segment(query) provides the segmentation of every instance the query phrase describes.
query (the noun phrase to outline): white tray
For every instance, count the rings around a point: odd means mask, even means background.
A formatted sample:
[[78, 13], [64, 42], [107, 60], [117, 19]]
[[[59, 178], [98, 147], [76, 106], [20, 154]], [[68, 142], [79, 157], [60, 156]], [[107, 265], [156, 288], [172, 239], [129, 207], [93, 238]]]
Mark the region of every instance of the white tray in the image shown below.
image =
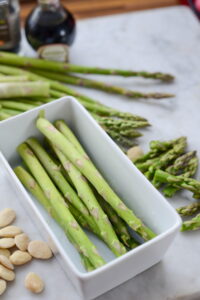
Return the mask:
[[24, 190], [22, 186], [13, 173], [12, 170], [6, 167], [13, 181], [13, 185], [21, 192], [21, 200], [26, 207], [38, 228], [43, 234], [56, 254], [66, 273], [73, 283], [83, 299], [91, 299], [122, 283], [148, 268], [161, 260], [167, 249], [172, 242], [179, 229], [180, 223], [180, 219], [174, 210], [161, 195], [137, 169], [97, 124], [86, 111], [77, 101], [70, 97], [66, 97], [45, 105], [0, 123], [0, 148], [6, 158], [12, 167], [20, 163], [19, 155], [16, 152], [16, 147], [27, 138], [31, 136], [41, 137], [35, 126], [35, 120], [40, 110], [45, 109], [47, 118], [51, 121], [58, 119], [64, 119], [71, 127], [79, 139], [98, 168], [113, 188], [129, 207], [133, 209], [137, 215], [143, 219], [145, 223], [157, 233], [157, 237], [124, 255], [116, 259], [108, 248], [98, 239], [91, 235], [89, 236], [97, 246], [102, 255], [108, 263], [104, 266], [90, 273], [86, 273], [80, 261], [78, 253], [68, 241], [61, 229], [35, 200], [30, 198]]

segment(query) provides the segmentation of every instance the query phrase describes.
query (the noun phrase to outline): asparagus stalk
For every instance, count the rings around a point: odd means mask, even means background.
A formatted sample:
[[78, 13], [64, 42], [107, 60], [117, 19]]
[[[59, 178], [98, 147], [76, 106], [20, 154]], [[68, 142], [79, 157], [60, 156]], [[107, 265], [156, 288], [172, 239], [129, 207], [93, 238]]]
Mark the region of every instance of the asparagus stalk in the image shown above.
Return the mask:
[[166, 169], [166, 173], [167, 172], [173, 175], [179, 175], [179, 174], [183, 172], [181, 171], [188, 167], [188, 164], [191, 160], [193, 158], [196, 156], [196, 151], [191, 151], [182, 155], [175, 160], [173, 164]]
[[1, 71], [6, 74], [9, 75], [24, 75], [29, 76], [30, 80], [36, 81], [41, 80], [49, 82], [51, 88], [50, 93], [52, 93], [52, 96], [61, 97], [64, 95], [69, 95], [79, 98], [77, 99], [83, 103], [83, 101], [85, 106], [87, 102], [87, 110], [90, 106], [90, 110], [93, 111], [97, 109], [105, 111], [104, 112], [104, 116], [107, 112], [107, 115], [111, 116], [115, 116], [120, 118], [124, 118], [127, 120], [137, 120], [146, 121], [146, 119], [136, 115], [134, 115], [130, 113], [125, 112], [121, 112], [112, 108], [106, 106], [93, 99], [92, 99], [87, 96], [81, 94], [54, 80], [54, 81], [41, 76], [39, 76], [31, 72], [19, 69], [14, 67], [6, 66], [1, 65]]
[[183, 222], [182, 224], [181, 231], [197, 230], [200, 229], [200, 214], [198, 214], [198, 215], [191, 219], [191, 220]]
[[200, 202], [194, 202], [196, 203], [192, 203], [188, 205], [177, 208], [177, 212], [182, 216], [190, 216], [200, 211]]
[[[59, 219], [56, 219], [56, 215], [49, 201], [40, 187], [35, 180], [27, 170], [20, 166], [19, 166], [14, 169], [15, 173], [19, 179], [26, 188], [40, 203], [55, 220], [59, 223]], [[76, 208], [68, 202], [68, 205], [72, 214], [81, 226], [87, 229], [89, 229], [89, 228], [88, 224], [84, 218]]]
[[19, 82], [10, 82], [0, 83], [0, 98], [8, 98], [27, 97], [33, 97], [35, 96], [48, 97], [49, 93], [49, 83], [47, 82], [32, 82], [26, 81], [22, 84]]
[[23, 112], [20, 111], [11, 109], [7, 108], [9, 109], [5, 108], [2, 108], [1, 111], [2, 112], [6, 113], [11, 116], [14, 116], [19, 114]]
[[176, 187], [185, 189], [190, 191], [194, 193], [193, 196], [195, 198], [200, 198], [200, 182], [192, 178], [188, 178], [182, 175], [177, 176], [173, 175], [161, 170], [156, 170], [155, 175], [155, 180], [162, 183], [167, 183], [172, 184]]
[[131, 210], [124, 204], [110, 187], [89, 159], [79, 153], [75, 147], [53, 126], [50, 122], [43, 118], [38, 118], [36, 125], [39, 130], [50, 140], [53, 145], [61, 151], [71, 162], [93, 185], [101, 196], [109, 203], [118, 214], [131, 228], [137, 232], [146, 240], [153, 238], [155, 234], [141, 222], [141, 220], [136, 217], [132, 210]]
[[22, 100], [24, 99], [22, 97], [21, 103], [24, 103], [32, 105], [35, 107], [45, 104], [43, 102], [39, 101], [28, 100], [26, 99]]
[[178, 143], [181, 141], [182, 141], [183, 137], [179, 137], [181, 138], [171, 140], [169, 141], [151, 141], [150, 144], [150, 151], [145, 154], [134, 162], [137, 164], [145, 162], [150, 159], [156, 158], [160, 155], [171, 149]]
[[119, 241], [109, 221], [107, 216], [102, 209], [96, 199], [93, 192], [84, 176], [79, 171], [63, 154], [60, 150], [53, 146], [55, 152], [63, 166], [73, 183], [77, 191], [79, 196], [87, 207], [95, 222], [99, 230], [101, 238], [104, 240], [116, 256], [119, 256], [127, 252], [123, 245]]
[[98, 196], [98, 200], [102, 208], [108, 216], [108, 217], [112, 224], [118, 236], [125, 246], [131, 249], [135, 248], [139, 245], [137, 241], [135, 241], [133, 237], [130, 235], [128, 231], [125, 223], [117, 214], [109, 204], [100, 196]]
[[138, 99], [139, 98], [149, 99], [150, 98], [159, 99], [172, 97], [175, 95], [164, 93], [150, 93], [146, 94], [138, 91], [127, 90], [118, 86], [109, 85], [103, 82], [96, 81], [89, 79], [82, 78], [73, 76], [60, 74], [50, 72], [38, 71], [38, 69], [35, 73], [48, 78], [55, 80], [55, 79], [60, 81], [61, 82], [74, 85], [76, 86], [80, 86], [90, 88], [101, 90], [113, 94], [117, 94], [130, 98]]
[[87, 257], [82, 254], [80, 254], [82, 259], [82, 262], [85, 268], [88, 272], [92, 272], [91, 271], [95, 270], [95, 269]]
[[22, 82], [27, 81], [29, 80], [28, 76], [8, 76], [0, 75], [0, 83], [9, 82]]
[[88, 257], [90, 261], [95, 268], [102, 266], [105, 262], [104, 261], [99, 254], [96, 248], [83, 231], [73, 216], [70, 212], [66, 203], [63, 198], [57, 190], [45, 171], [31, 150], [26, 144], [21, 144], [17, 149], [20, 155], [28, 167], [45, 194], [61, 223], [65, 228], [66, 233], [68, 233], [69, 237], [71, 236], [75, 242], [79, 247], [81, 253]]
[[79, 152], [79, 153], [87, 156], [86, 152], [85, 151], [80, 143], [74, 134], [67, 125], [64, 120], [56, 120], [54, 124], [57, 129], [74, 145]]
[[[43, 80], [49, 82], [52, 89], [55, 90], [57, 95], [63, 96], [63, 93], [77, 97], [80, 102], [88, 109], [88, 106], [90, 106], [90, 110], [94, 111], [95, 110], [96, 111], [98, 106], [98, 110], [104, 111], [104, 115], [106, 114], [111, 116], [115, 116], [119, 118], [124, 118], [128, 120], [138, 120], [145, 121], [147, 120], [143, 118], [136, 115], [133, 115], [129, 113], [120, 112], [116, 110], [107, 107], [95, 101], [95, 102], [91, 99], [88, 97], [78, 93], [71, 89], [63, 85], [56, 81], [46, 79], [46, 78], [42, 77], [26, 71], [11, 67], [3, 66], [3, 68], [2, 72], [9, 75], [11, 74], [18, 75], [27, 75], [32, 80]], [[116, 133], [112, 130], [107, 130], [107, 133], [119, 144], [126, 148], [129, 148], [135, 144], [127, 138], [125, 137], [132, 135], [130, 136], [136, 135], [132, 132], [128, 131], [122, 132], [122, 134]]]
[[51, 88], [50, 93], [51, 97], [58, 98], [60, 98], [66, 96], [66, 94], [52, 89]]
[[125, 119], [126, 121], [130, 120], [131, 121], [142, 121], [146, 122], [148, 121], [144, 118], [137, 115], [134, 115], [130, 113], [124, 112], [119, 111], [104, 105], [100, 103], [97, 103], [93, 101], [93, 104], [91, 101], [90, 103], [85, 101], [80, 97], [78, 97], [79, 102], [90, 112], [96, 114], [100, 116], [105, 116], [116, 117], [120, 119]]
[[[119, 130], [107, 128], [103, 126], [102, 127], [111, 137], [112, 138], [117, 141], [123, 145], [127, 144], [126, 147], [133, 146], [133, 142], [129, 138], [134, 138], [141, 137], [143, 134], [138, 131], [131, 129], [123, 130]], [[124, 138], [128, 138], [126, 143], [126, 139]]]
[[[68, 236], [70, 235], [69, 234], [64, 225], [63, 222], [61, 222], [59, 217], [47, 198], [44, 194], [42, 190], [35, 180], [30, 174], [30, 173], [20, 166], [19, 166], [14, 169], [15, 173], [24, 186], [26, 187], [29, 192], [35, 196], [35, 197], [46, 210], [56, 221], [63, 229]], [[86, 270], [90, 271], [94, 269], [93, 265], [91, 264], [89, 259], [82, 253], [80, 253], [81, 256], [83, 260]], [[72, 237], [70, 237], [70, 241], [74, 244], [76, 248], [78, 248], [74, 241]], [[78, 217], [81, 214], [77, 214]], [[80, 217], [78, 220], [80, 221]]]
[[4, 52], [0, 52], [0, 63], [5, 64], [18, 66], [23, 67], [32, 68], [63, 73], [70, 72], [75, 73], [94, 74], [111, 75], [115, 75], [127, 77], [133, 77], [138, 76], [140, 77], [156, 79], [169, 82], [173, 80], [174, 78], [172, 75], [159, 72], [149, 73], [151, 72], [141, 71], [124, 70], [112, 69], [106, 69], [95, 67], [80, 66], [74, 65], [67, 63], [63, 63], [50, 61], [39, 59], [25, 57], [21, 57], [17, 55]]
[[155, 157], [150, 159], [149, 159], [141, 163], [137, 163], [140, 159], [140, 158], [137, 160], [136, 160], [135, 164], [139, 170], [143, 173], [145, 173], [150, 167], [151, 166], [158, 162], [160, 159], [160, 157]]
[[[79, 149], [82, 148], [82, 147], [73, 134], [69, 129], [63, 120], [59, 120], [55, 122], [55, 124], [56, 128], [64, 134], [75, 146], [79, 145], [78, 147]], [[125, 138], [119, 134], [115, 133], [111, 133], [114, 132], [110, 130], [110, 133], [113, 134], [113, 138], [114, 136], [116, 141], [117, 140], [125, 147], [129, 146], [130, 144], [133, 145], [133, 142], [130, 140]], [[134, 137], [142, 135], [139, 133], [137, 134], [133, 131], [130, 132], [133, 134], [135, 134]], [[84, 150], [82, 149], [83, 152], [80, 153], [84, 153]], [[122, 133], [123, 136], [123, 132], [119, 132]]]
[[138, 128], [150, 126], [149, 122], [145, 121], [138, 121], [124, 120], [112, 118], [107, 117], [103, 117], [93, 114], [92, 115], [98, 122], [101, 126], [109, 128], [113, 130], [113, 129], [122, 130], [126, 130]]
[[[180, 141], [176, 143], [173, 148], [169, 150], [161, 156], [159, 160], [155, 161], [155, 163], [151, 166], [150, 166], [148, 171], [149, 173], [149, 177], [152, 178], [155, 172], [155, 170], [164, 168], [169, 165], [170, 161], [171, 162], [184, 152], [186, 145], [186, 139], [187, 138], [183, 137], [178, 140]], [[153, 183], [156, 183], [156, 181], [154, 178]]]
[[[113, 108], [107, 106], [89, 97], [82, 94], [80, 94], [75, 91], [71, 89], [69, 91], [68, 89], [68, 94], [77, 98], [80, 103], [90, 112], [101, 116], [105, 116], [116, 117], [120, 119], [124, 119], [127, 121], [134, 121], [149, 122], [145, 118], [131, 113], [119, 111]], [[52, 92], [52, 96], [55, 96], [57, 99], [66, 95], [61, 92], [52, 90], [50, 90], [50, 95]]]
[[35, 108], [35, 106], [30, 104], [17, 102], [11, 101], [6, 101], [0, 100], [0, 104], [3, 108], [7, 108], [21, 111], [21, 112], [29, 110]]
[[[125, 222], [120, 218], [109, 204], [97, 193], [95, 193], [95, 195], [102, 208], [108, 216], [116, 232], [120, 238], [124, 245], [130, 248], [134, 248], [139, 245], [138, 244], [130, 235], [127, 229]], [[55, 123], [56, 128], [74, 145], [79, 152], [81, 154], [86, 156], [87, 158], [87, 154], [80, 143], [76, 137], [67, 125], [63, 120], [57, 120]]]
[[8, 113], [4, 112], [1, 110], [0, 111], [0, 121], [6, 120], [7, 119], [11, 117], [12, 115]]
[[[136, 146], [136, 144], [132, 139], [128, 138], [125, 136], [123, 136], [119, 133], [109, 129], [104, 129], [105, 131], [113, 140], [115, 142], [119, 145], [121, 146], [121, 148], [125, 150], [126, 149], [131, 147]], [[141, 133], [140, 136], [142, 135]]]
[[69, 184], [62, 174], [58, 165], [53, 161], [49, 155], [43, 148], [39, 142], [34, 138], [29, 138], [26, 142], [35, 154], [38, 159], [45, 169], [52, 180], [57, 186], [63, 195], [63, 196], [67, 201], [67, 203], [71, 203], [79, 212], [79, 214], [83, 215], [85, 220], [86, 220], [89, 227], [95, 234], [99, 235], [99, 232], [92, 218], [89, 214], [88, 210], [86, 207], [79, 198], [76, 193], [73, 189]]
[[[198, 165], [198, 159], [196, 156], [196, 151], [191, 151], [193, 152], [189, 152], [183, 155], [174, 162], [174, 165], [170, 166], [165, 170], [171, 174], [176, 175], [180, 174], [186, 177], [191, 177], [196, 173]], [[167, 197], [171, 197], [180, 189], [172, 185], [167, 185], [163, 190], [164, 195]]]

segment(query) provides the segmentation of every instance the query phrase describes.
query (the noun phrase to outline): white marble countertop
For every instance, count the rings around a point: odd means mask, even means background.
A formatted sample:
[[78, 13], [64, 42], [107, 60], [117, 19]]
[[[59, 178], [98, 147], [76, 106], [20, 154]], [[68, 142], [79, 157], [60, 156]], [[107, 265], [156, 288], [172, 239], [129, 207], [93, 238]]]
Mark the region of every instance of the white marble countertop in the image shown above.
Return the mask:
[[[175, 93], [176, 97], [172, 99], [158, 101], [154, 100], [143, 101], [131, 100], [121, 97], [110, 95], [92, 90], [84, 92], [108, 105], [147, 117], [153, 126], [144, 132], [144, 137], [140, 138], [141, 144], [146, 151], [150, 139], [169, 139], [184, 135], [188, 137], [189, 149], [200, 150], [200, 141], [198, 137], [200, 100], [200, 25], [188, 8], [182, 7], [169, 8], [146, 11], [86, 20], [78, 22], [77, 39], [71, 50], [71, 62], [82, 65], [114, 67], [118, 68], [143, 69], [154, 71], [172, 72], [177, 77], [176, 81], [171, 85], [148, 80], [131, 78], [127, 79], [109, 77], [107, 81], [137, 90], [148, 91], [165, 91]], [[184, 234], [180, 233], [162, 261], [158, 264], [120, 286], [97, 298], [97, 300], [200, 300], [200, 272], [199, 268], [200, 258], [200, 231]], [[16, 299], [23, 300], [41, 299], [50, 300], [80, 300], [78, 296], [56, 260], [52, 258], [51, 262], [34, 262], [32, 266], [21, 267], [16, 282], [9, 285], [9, 290], [0, 298], [4, 300], [12, 300]], [[46, 286], [45, 293], [39, 296], [31, 295], [22, 287], [24, 274], [31, 270], [37, 270], [45, 278]], [[19, 221], [26, 223], [27, 231], [32, 238], [39, 235], [31, 222], [26, 215], [24, 211], [20, 211]], [[192, 198], [190, 193], [180, 193], [170, 202], [176, 207], [188, 202]], [[1, 198], [7, 203], [13, 200], [14, 195], [6, 200], [6, 187], [1, 183], [0, 187], [2, 191]]]

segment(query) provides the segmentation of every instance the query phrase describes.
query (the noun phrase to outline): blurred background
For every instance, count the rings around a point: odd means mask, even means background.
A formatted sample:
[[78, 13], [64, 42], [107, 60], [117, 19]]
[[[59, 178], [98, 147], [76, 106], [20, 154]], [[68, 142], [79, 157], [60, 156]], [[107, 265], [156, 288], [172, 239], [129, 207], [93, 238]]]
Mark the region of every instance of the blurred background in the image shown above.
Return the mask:
[[[183, 4], [187, 4], [187, 0], [63, 0], [62, 3], [68, 7], [68, 8], [74, 15], [77, 19], [81, 19], [85, 18], [111, 14], [127, 12], [130, 11], [148, 9]], [[20, 0], [22, 8], [21, 14], [22, 20], [24, 20], [32, 7], [34, 7], [36, 0]]]

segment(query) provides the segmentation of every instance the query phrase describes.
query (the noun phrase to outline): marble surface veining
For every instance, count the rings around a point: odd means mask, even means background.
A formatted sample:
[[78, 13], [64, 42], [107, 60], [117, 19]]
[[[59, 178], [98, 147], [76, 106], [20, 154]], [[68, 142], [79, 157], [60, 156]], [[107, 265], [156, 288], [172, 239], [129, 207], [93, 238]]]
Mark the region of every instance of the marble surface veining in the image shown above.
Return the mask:
[[[108, 77], [105, 81], [132, 89], [146, 91], [157, 91], [174, 93], [177, 97], [166, 100], [144, 100], [136, 101], [91, 90], [78, 89], [94, 98], [119, 109], [142, 115], [148, 118], [151, 123], [152, 127], [143, 131], [144, 135], [139, 141], [145, 151], [148, 147], [148, 142], [153, 139], [171, 139], [185, 134], [188, 138], [189, 149], [200, 150], [199, 129], [200, 119], [199, 115], [200, 105], [200, 25], [189, 9], [185, 7], [167, 8], [85, 20], [78, 22], [77, 39], [71, 50], [70, 59], [72, 63], [83, 65], [114, 67], [119, 68], [144, 69], [152, 71], [160, 71], [173, 73], [177, 79], [173, 84], [169, 84], [136, 78], [120, 78]], [[179, 234], [162, 261], [148, 270], [101, 296], [95, 300], [200, 300], [200, 231], [183, 234]], [[12, 300], [16, 299], [23, 300], [41, 299], [50, 300], [80, 300], [78, 296], [55, 259], [48, 262], [33, 262], [31, 266], [21, 267], [16, 282], [9, 285], [9, 290], [0, 299], [5, 300]], [[29, 269], [38, 271], [45, 278], [46, 286], [45, 293], [39, 296], [34, 296], [24, 290], [22, 277]], [[173, 206], [177, 207], [192, 200], [191, 193], [180, 193], [170, 201]], [[31, 236], [38, 236], [33, 225], [27, 218], [24, 211], [20, 211], [19, 223], [26, 222], [28, 231]], [[2, 198], [6, 200], [6, 189], [4, 185]], [[23, 48], [24, 54], [30, 54], [28, 48]], [[100, 75], [95, 78], [102, 79]]]

